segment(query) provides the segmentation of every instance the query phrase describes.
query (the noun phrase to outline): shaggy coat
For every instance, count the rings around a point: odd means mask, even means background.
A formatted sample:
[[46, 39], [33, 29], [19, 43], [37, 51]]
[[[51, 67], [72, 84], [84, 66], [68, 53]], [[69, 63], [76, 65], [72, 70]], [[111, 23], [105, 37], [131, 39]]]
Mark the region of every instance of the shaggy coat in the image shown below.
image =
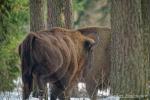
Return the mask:
[[98, 42], [96, 47], [93, 52], [94, 52], [94, 59], [92, 64], [90, 68], [85, 67], [87, 68], [83, 71], [83, 76], [82, 81], [84, 81], [86, 85], [86, 89], [91, 99], [92, 100], [98, 100], [96, 99], [97, 95], [98, 89], [103, 90], [103, 89], [107, 89], [109, 86], [109, 82], [110, 84], [109, 79], [111, 62], [110, 59], [111, 61], [110, 52], [110, 46], [111, 34], [111, 30], [109, 28], [105, 27], [102, 27], [97, 30], [97, 31], [99, 39], [99, 42]]
[[72, 87], [76, 82], [79, 77], [81, 72], [85, 66], [89, 66], [92, 56], [93, 47], [98, 39], [95, 37], [97, 37], [95, 32], [94, 31], [86, 32], [87, 29], [89, 30], [89, 28], [81, 29], [77, 30], [69, 30], [61, 28], [53, 28], [53, 29], [45, 31], [33, 32], [28, 34], [19, 47], [19, 53], [21, 60], [22, 79], [23, 83], [23, 100], [28, 99], [32, 89], [33, 79], [38, 86], [39, 98], [42, 100], [44, 96], [45, 92], [45, 87], [47, 82], [53, 84], [52, 91], [51, 100], [56, 100], [56, 98], [60, 96], [60, 99], [63, 100], [69, 96], [70, 91]]

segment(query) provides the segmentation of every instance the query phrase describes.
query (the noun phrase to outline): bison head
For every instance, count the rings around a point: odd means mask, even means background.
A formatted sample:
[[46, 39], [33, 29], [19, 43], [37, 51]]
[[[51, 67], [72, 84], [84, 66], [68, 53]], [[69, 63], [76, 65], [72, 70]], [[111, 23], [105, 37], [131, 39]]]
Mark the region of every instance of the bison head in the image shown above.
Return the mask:
[[81, 34], [83, 36], [83, 40], [82, 44], [83, 42], [82, 48], [83, 46], [83, 49], [81, 53], [82, 56], [83, 54], [82, 58], [83, 56], [85, 60], [84, 65], [85, 67], [86, 65], [86, 68], [92, 67], [91, 66], [93, 59], [94, 54], [93, 56], [93, 50], [96, 45], [97, 44], [99, 40], [98, 36], [98, 32], [97, 34], [99, 28], [97, 27], [88, 27], [86, 28], [78, 29], [78, 30]]

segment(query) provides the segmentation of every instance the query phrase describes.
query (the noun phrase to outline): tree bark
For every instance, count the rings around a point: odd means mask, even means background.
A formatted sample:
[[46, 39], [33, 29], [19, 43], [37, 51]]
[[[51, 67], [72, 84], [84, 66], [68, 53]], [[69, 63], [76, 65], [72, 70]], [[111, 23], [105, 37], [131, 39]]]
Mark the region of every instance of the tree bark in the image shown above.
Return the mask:
[[32, 32], [40, 30], [45, 29], [44, 14], [44, 0], [30, 0], [30, 31], [34, 31]]
[[73, 28], [73, 18], [72, 5], [72, 0], [64, 0], [64, 11], [65, 23], [65, 27], [69, 29]]
[[47, 24], [47, 28], [49, 29], [53, 27], [63, 27], [64, 25], [64, 19], [63, 8], [64, 10], [63, 4], [63, 0], [47, 0], [47, 4], [48, 10], [47, 15], [48, 13]]
[[47, 21], [47, 25], [48, 29], [49, 29], [53, 27], [62, 27], [70, 29], [73, 27], [73, 19], [72, 4], [72, 0], [47, 0], [48, 12], [47, 11], [48, 16]]
[[47, 8], [48, 6], [47, 13], [47, 18], [48, 16], [47, 21], [47, 29], [51, 29], [53, 27], [62, 27], [70, 29], [73, 27], [73, 21], [72, 6], [72, 0], [47, 0]]
[[112, 45], [111, 54], [111, 73], [110, 77], [111, 83], [111, 93], [115, 95], [119, 95], [124, 96], [130, 99], [133, 98], [138, 98], [142, 97], [136, 95], [144, 95], [146, 92], [146, 75], [144, 65], [144, 59], [143, 46], [142, 31], [141, 24], [142, 26], [141, 11], [141, 0], [111, 0], [111, 23], [112, 33], [112, 37], [111, 42], [112, 40], [111, 47]]
[[143, 24], [143, 28], [144, 32], [149, 33], [150, 31], [150, 11], [149, 13], [150, 9], [150, 0], [141, 0], [142, 16]]
[[[40, 30], [44, 30], [45, 28], [44, 13], [45, 15], [44, 11], [45, 12], [44, 6], [45, 2], [44, 0], [29, 0], [30, 2], [30, 30], [31, 32], [35, 32]], [[35, 81], [33, 81], [33, 97], [38, 97], [38, 89], [36, 85]]]
[[[143, 28], [143, 37], [144, 51], [145, 59], [144, 60], [145, 70], [146, 68], [145, 73], [147, 73], [147, 76], [145, 77], [148, 77], [148, 85], [150, 85], [150, 66], [149, 68], [150, 64], [150, 12], [149, 14], [150, 8], [150, 0], [141, 0], [141, 6], [142, 12], [142, 16], [143, 26], [142, 24]], [[150, 89], [149, 92], [150, 94]]]

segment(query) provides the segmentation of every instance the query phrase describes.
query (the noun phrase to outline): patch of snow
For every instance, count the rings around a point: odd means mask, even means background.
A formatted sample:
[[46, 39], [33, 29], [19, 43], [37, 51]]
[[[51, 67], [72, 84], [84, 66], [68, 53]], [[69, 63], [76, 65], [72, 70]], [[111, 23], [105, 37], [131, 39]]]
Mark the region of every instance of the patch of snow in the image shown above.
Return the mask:
[[[14, 80], [15, 85], [16, 83], [16, 88], [11, 92], [6, 92], [0, 93], [0, 100], [22, 100], [22, 87], [21, 89], [22, 85], [22, 82], [20, 77], [16, 80]], [[117, 97], [113, 96], [109, 96], [110, 94], [110, 89], [106, 89], [105, 91], [98, 91], [98, 96], [103, 96], [106, 98], [98, 99], [99, 100], [119, 100], [119, 97], [115, 96]], [[79, 83], [78, 86], [78, 90], [81, 92], [86, 92], [86, 85], [83, 83]], [[85, 96], [86, 97], [82, 96], [84, 97], [76, 98], [71, 98], [71, 100], [91, 100]], [[40, 100], [38, 98], [34, 98], [30, 96], [29, 100]], [[48, 86], [49, 88], [49, 83]], [[50, 100], [50, 98], [48, 99]]]
[[109, 96], [107, 97], [99, 100], [120, 100], [120, 98], [116, 96]]
[[110, 94], [110, 89], [108, 87], [108, 89], [101, 91], [102, 90], [98, 90], [98, 94], [96, 95], [101, 96], [109, 96]]
[[85, 90], [86, 92], [86, 85], [85, 84], [80, 82], [79, 84], [78, 82], [78, 91], [80, 91], [83, 90], [81, 91]]
[[[21, 95], [20, 93], [16, 92], [5, 92], [7, 93], [0, 94], [0, 100], [22, 100]], [[100, 99], [97, 100], [119, 100], [119, 97], [109, 96], [108, 97]], [[86, 98], [71, 98], [71, 100], [89, 100], [91, 99], [84, 97]], [[30, 96], [29, 100], [40, 100], [38, 98], [34, 98]], [[50, 100], [50, 98], [48, 99]]]

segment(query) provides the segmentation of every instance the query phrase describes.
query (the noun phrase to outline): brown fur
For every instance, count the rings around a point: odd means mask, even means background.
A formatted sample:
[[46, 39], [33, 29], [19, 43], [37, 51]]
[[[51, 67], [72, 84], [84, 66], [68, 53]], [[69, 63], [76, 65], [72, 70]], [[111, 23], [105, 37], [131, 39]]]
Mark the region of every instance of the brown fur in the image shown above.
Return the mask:
[[[45, 87], [47, 82], [49, 82], [53, 84], [54, 85], [52, 89], [53, 90], [53, 94], [58, 94], [54, 97], [51, 97], [52, 100], [55, 100], [59, 94], [62, 95], [60, 99], [64, 100], [64, 96], [68, 96], [70, 92], [69, 92], [72, 87], [76, 82], [76, 81], [79, 77], [82, 70], [84, 66], [88, 66], [90, 61], [90, 58], [92, 54], [92, 49], [91, 49], [95, 43], [96, 39], [97, 38], [92, 38], [88, 36], [85, 35], [89, 34], [93, 34], [93, 36], [91, 35], [89, 36], [95, 37], [96, 34], [91, 32], [86, 34], [81, 32], [77, 30], [69, 30], [61, 28], [54, 28], [49, 31], [41, 31], [34, 33], [29, 33], [22, 43], [20, 44], [19, 48], [19, 52], [21, 59], [22, 78], [24, 86], [23, 87], [23, 100], [27, 99], [29, 97], [30, 93], [32, 90], [32, 85], [33, 79], [35, 80], [38, 86], [39, 91], [40, 99], [43, 99]], [[64, 91], [64, 94], [61, 93]]]
[[103, 28], [99, 28], [98, 32], [97, 30], [99, 36], [99, 40], [100, 40], [98, 44], [94, 50], [94, 58], [93, 62], [91, 66], [91, 69], [85, 69], [83, 73], [83, 80], [86, 84], [86, 89], [91, 99], [92, 100], [96, 100], [98, 89], [102, 90], [108, 88], [109, 84], [109, 80], [108, 77], [109, 79], [110, 69], [110, 42], [111, 30], [109, 28], [101, 27]]

